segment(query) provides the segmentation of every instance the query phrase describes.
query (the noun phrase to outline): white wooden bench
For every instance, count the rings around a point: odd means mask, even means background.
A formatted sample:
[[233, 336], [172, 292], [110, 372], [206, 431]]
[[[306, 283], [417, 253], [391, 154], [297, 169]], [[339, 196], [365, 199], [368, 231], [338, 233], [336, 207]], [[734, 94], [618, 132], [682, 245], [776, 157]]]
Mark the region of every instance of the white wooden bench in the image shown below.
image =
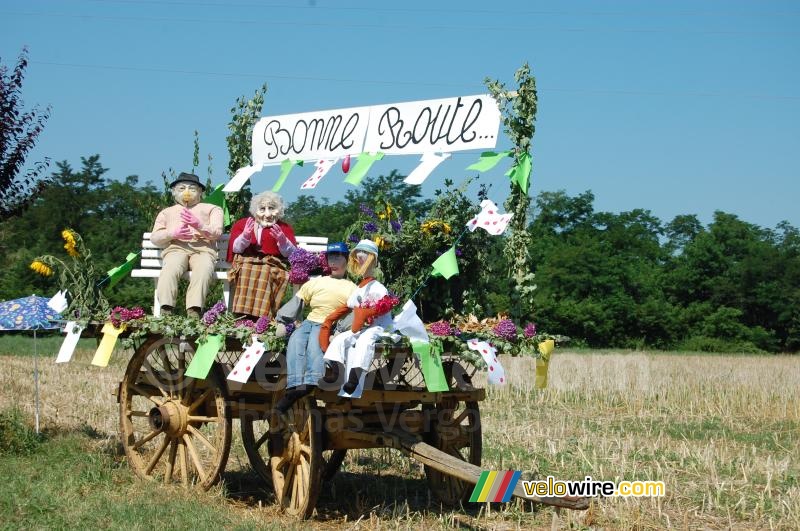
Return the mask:
[[[154, 296], [153, 315], [156, 316], [160, 315], [160, 305], [155, 290], [155, 286], [162, 269], [161, 250], [151, 243], [150, 238], [151, 232], [144, 232], [142, 239], [142, 247], [140, 269], [131, 270], [131, 276], [137, 278], [152, 278], [154, 282]], [[229, 235], [224, 233], [217, 242], [218, 259], [215, 271], [215, 278], [223, 282], [224, 303], [230, 308], [231, 297], [228, 274], [231, 264], [226, 261]], [[326, 251], [328, 241], [327, 237], [306, 236], [295, 236], [299, 247], [309, 251], [316, 252]], [[189, 279], [192, 271], [188, 271], [182, 278]]]

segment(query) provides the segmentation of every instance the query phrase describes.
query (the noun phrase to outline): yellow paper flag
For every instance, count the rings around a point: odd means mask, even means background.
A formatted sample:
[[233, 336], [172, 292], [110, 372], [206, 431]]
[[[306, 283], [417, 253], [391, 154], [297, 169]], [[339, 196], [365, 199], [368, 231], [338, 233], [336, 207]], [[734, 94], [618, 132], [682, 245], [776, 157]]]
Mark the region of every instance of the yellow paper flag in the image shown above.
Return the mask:
[[555, 347], [555, 343], [553, 339], [548, 339], [539, 343], [538, 346], [539, 351], [542, 355], [542, 357], [536, 360], [535, 383], [535, 389], [543, 389], [547, 387], [548, 381], [548, 373], [550, 356]]
[[96, 366], [103, 367], [107, 366], [117, 340], [120, 333], [124, 331], [126, 325], [123, 324], [120, 328], [115, 328], [110, 322], [106, 322], [101, 331], [103, 333], [103, 337], [98, 347], [91, 364]]

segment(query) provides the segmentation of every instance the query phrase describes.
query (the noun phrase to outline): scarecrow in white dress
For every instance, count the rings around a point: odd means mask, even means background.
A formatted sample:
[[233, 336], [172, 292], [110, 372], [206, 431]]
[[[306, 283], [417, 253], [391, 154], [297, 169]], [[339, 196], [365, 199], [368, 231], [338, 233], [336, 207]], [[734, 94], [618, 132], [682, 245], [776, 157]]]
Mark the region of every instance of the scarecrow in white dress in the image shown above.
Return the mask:
[[[378, 246], [372, 240], [361, 240], [350, 253], [348, 268], [351, 274], [362, 278], [357, 288], [349, 297], [346, 305], [333, 313], [326, 320], [320, 333], [320, 343], [325, 351], [324, 359], [329, 370], [320, 385], [328, 386], [341, 380], [341, 375], [346, 376], [340, 392], [339, 396], [359, 398], [363, 391], [365, 374], [373, 359], [376, 339], [381, 335], [392, 330], [391, 306], [385, 306], [386, 299], [390, 298], [387, 288], [373, 277], [378, 264]], [[350, 329], [337, 335], [328, 343], [328, 338], [334, 321], [349, 310], [353, 310], [353, 322]]]

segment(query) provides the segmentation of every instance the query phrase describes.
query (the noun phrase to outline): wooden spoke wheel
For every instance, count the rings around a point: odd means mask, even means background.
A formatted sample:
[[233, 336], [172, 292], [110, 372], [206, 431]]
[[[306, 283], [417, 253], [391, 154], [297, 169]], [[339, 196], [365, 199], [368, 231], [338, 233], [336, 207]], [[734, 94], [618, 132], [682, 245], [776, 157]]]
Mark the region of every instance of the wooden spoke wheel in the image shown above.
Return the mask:
[[264, 416], [269, 414], [244, 410], [240, 416], [241, 434], [244, 448], [252, 467], [265, 482], [271, 485], [272, 479], [272, 473], [269, 463], [269, 440], [270, 434], [268, 421]]
[[[256, 412], [243, 412], [241, 419], [241, 434], [244, 447], [252, 467], [265, 482], [272, 484], [272, 472], [269, 463], [270, 452], [269, 447], [269, 422]], [[339, 470], [346, 456], [347, 449], [322, 451], [321, 461], [322, 471], [322, 481], [326, 482], [331, 480]]]
[[[479, 406], [477, 402], [464, 402], [448, 399], [428, 410], [430, 429], [426, 435], [426, 441], [440, 450], [463, 461], [480, 466], [482, 450], [482, 438]], [[474, 485], [426, 466], [425, 471], [431, 491], [446, 505], [456, 505], [468, 500]]]
[[194, 486], [207, 490], [218, 481], [226, 463], [231, 444], [231, 414], [226, 402], [226, 390], [220, 369], [214, 366], [205, 381], [187, 377], [184, 373], [194, 354], [193, 345], [177, 338], [150, 337], [137, 349], [129, 363], [120, 386], [120, 429], [122, 443], [130, 465], [138, 477], [170, 484], [179, 483], [186, 487]]
[[330, 481], [340, 469], [343, 463], [347, 453], [347, 449], [337, 449], [323, 452], [323, 463], [324, 461], [322, 476], [322, 480], [325, 482]]
[[321, 416], [312, 397], [304, 397], [296, 402], [288, 412], [289, 424], [278, 433], [279, 441], [270, 443], [271, 449], [274, 453], [270, 456], [270, 465], [272, 473], [272, 481], [277, 501], [287, 514], [301, 518], [309, 518], [313, 512], [319, 493], [323, 468], [321, 451], [322, 435], [322, 427]]

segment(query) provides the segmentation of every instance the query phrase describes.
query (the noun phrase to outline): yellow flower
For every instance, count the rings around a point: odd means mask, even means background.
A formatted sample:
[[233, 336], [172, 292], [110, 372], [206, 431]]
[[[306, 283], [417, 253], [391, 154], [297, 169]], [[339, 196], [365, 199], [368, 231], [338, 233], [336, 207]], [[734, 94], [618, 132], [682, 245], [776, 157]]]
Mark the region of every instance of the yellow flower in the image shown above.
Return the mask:
[[80, 255], [76, 248], [76, 240], [74, 231], [70, 229], [63, 229], [61, 235], [65, 242], [64, 248], [71, 257], [76, 257], [80, 256]]
[[30, 265], [30, 269], [43, 276], [48, 277], [53, 275], [53, 270], [49, 266], [38, 260], [34, 260]]
[[61, 234], [67, 245], [71, 245], [73, 248], [76, 244], [76, 242], [74, 232], [69, 229], [64, 229]]
[[379, 236], [375, 238], [375, 242], [379, 249], [379, 250], [383, 250], [389, 246], [389, 243], [382, 237]]
[[74, 243], [69, 243], [69, 242], [64, 245], [64, 248], [71, 257], [79, 257], [80, 255], [78, 251], [77, 251]]
[[421, 231], [429, 235], [435, 230], [437, 229], [446, 234], [449, 234], [452, 230], [449, 224], [440, 220], [433, 220], [422, 223], [421, 227]]

